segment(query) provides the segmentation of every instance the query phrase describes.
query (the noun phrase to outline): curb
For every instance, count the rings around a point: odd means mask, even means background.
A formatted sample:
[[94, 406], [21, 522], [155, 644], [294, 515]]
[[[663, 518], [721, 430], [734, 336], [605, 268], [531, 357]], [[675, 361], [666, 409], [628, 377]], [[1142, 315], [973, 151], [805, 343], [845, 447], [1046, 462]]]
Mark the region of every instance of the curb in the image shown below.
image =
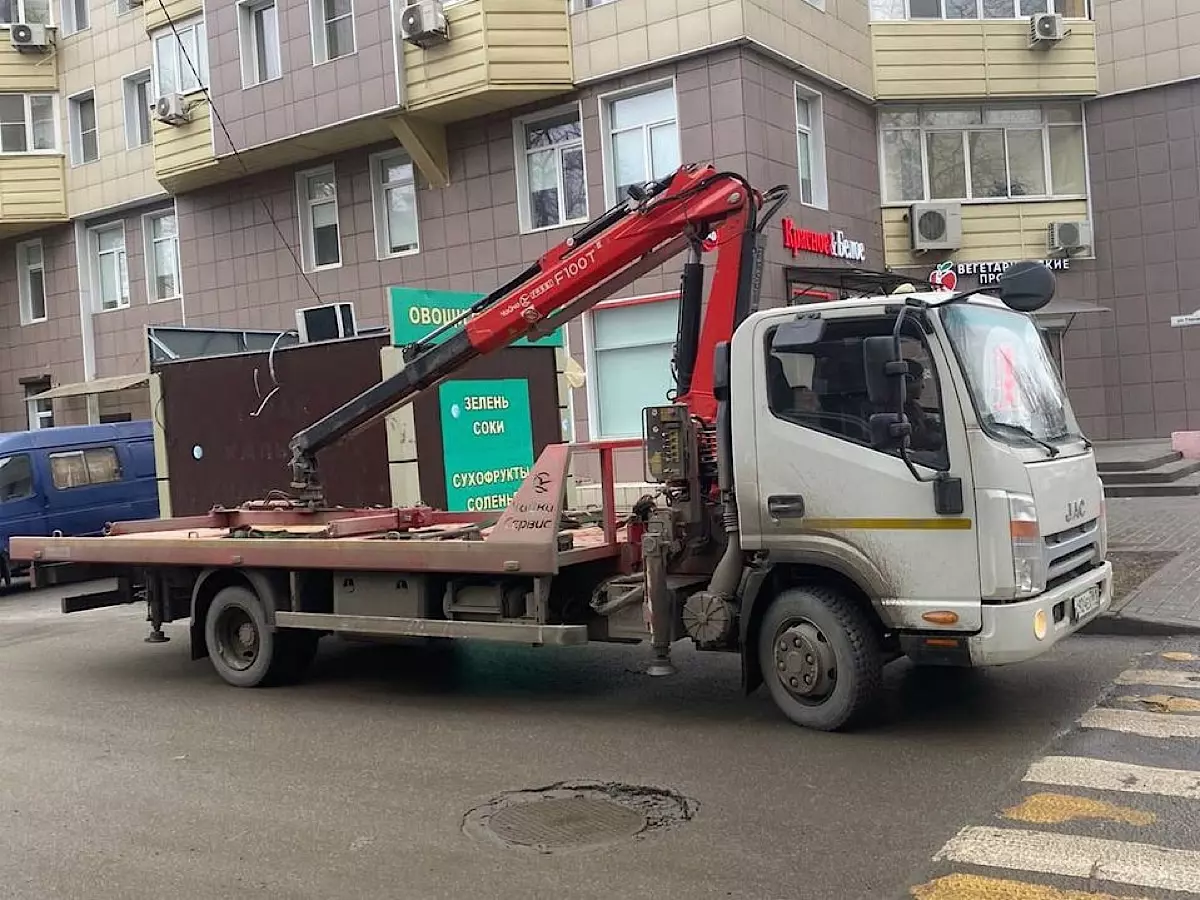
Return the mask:
[[1194, 621], [1167, 619], [1154, 619], [1131, 615], [1116, 614], [1099, 617], [1080, 629], [1079, 634], [1115, 635], [1122, 636], [1169, 637], [1183, 635], [1200, 635], [1200, 621]]

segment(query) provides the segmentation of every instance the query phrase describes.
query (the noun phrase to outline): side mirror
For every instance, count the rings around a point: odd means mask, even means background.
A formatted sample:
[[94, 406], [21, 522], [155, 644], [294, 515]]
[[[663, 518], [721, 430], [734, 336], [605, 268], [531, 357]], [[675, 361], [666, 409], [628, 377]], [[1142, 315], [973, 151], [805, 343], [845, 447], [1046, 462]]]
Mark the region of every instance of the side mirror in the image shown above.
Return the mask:
[[1025, 313], [1032, 313], [1046, 306], [1054, 296], [1056, 289], [1056, 280], [1052, 271], [1044, 263], [1029, 261], [1012, 264], [998, 280], [999, 294], [1000, 298], [1005, 305], [1014, 310]]
[[908, 371], [907, 363], [901, 359], [896, 347], [895, 340], [889, 336], [866, 337], [862, 342], [865, 380], [870, 402], [878, 407], [899, 412], [903, 406], [903, 379]]
[[716, 343], [714, 351], [713, 388], [714, 398], [719, 401], [726, 401], [730, 398], [731, 368], [730, 343], [726, 341]]
[[871, 416], [869, 420], [869, 426], [871, 437], [871, 442], [874, 449], [886, 451], [903, 447], [911, 431], [911, 426], [906, 417], [903, 413], [879, 413]]

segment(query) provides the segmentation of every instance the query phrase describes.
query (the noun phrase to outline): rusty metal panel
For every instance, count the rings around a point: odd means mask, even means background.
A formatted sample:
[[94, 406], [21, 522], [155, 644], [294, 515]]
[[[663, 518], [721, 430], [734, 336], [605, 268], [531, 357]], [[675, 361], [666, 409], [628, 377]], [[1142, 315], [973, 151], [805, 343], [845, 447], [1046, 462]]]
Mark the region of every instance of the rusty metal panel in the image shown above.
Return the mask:
[[[280, 349], [273, 356], [279, 390], [263, 405], [274, 385], [266, 352], [169, 362], [154, 367], [161, 377], [163, 403], [154, 413], [163, 425], [166, 436], [172, 514], [179, 516], [202, 514], [216, 504], [233, 505], [289, 488], [288, 443], [293, 434], [381, 380], [380, 353], [386, 338], [372, 336], [352, 340], [316, 343]], [[328, 502], [348, 506], [390, 505], [385, 428], [381, 421], [322, 453], [319, 460]]]

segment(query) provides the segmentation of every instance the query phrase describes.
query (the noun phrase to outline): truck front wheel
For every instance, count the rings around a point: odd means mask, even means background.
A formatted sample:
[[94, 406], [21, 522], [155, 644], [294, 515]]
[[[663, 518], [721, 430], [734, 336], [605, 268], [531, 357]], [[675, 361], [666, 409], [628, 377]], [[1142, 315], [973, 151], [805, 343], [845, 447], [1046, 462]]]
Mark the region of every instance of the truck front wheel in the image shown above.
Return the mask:
[[257, 687], [294, 681], [303, 675], [316, 652], [318, 634], [306, 632], [272, 631], [269, 626], [263, 604], [251, 590], [237, 585], [223, 588], [214, 598], [205, 618], [205, 639], [209, 657], [218, 674], [228, 683], [237, 687]]
[[883, 659], [878, 631], [859, 606], [839, 592], [825, 587], [806, 586], [787, 589], [776, 597], [766, 611], [759, 629], [758, 654], [763, 677], [777, 706], [791, 721], [806, 727], [830, 732], [854, 725], [875, 703], [881, 690]]

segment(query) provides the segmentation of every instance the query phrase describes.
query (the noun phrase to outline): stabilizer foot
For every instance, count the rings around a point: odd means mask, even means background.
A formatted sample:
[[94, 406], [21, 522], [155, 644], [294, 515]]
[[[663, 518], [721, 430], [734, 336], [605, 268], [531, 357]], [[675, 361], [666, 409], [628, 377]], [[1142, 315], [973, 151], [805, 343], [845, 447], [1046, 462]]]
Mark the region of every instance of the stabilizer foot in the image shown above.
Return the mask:
[[664, 677], [677, 674], [677, 669], [670, 660], [669, 652], [665, 653], [657, 652], [654, 660], [647, 669], [646, 674], [651, 677]]
[[152, 644], [156, 644], [169, 642], [170, 638], [163, 632], [161, 628], [154, 628], [144, 640], [145, 643]]

